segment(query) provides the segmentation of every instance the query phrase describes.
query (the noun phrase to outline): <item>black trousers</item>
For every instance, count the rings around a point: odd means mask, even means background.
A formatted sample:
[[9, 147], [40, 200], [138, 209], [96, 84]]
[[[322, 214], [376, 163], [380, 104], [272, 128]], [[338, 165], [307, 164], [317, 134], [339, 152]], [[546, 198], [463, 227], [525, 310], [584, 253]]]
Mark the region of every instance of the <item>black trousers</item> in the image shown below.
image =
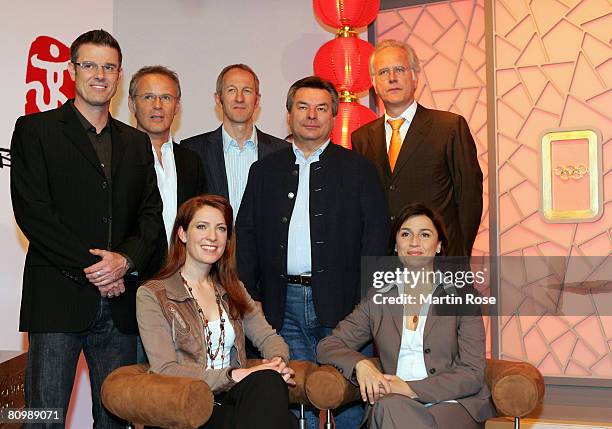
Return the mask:
[[267, 429], [271, 428], [286, 429], [295, 429], [299, 426], [296, 417], [289, 411], [288, 390], [286, 383], [278, 373], [272, 370], [263, 370], [252, 373], [234, 386], [224, 395], [220, 405], [215, 405], [210, 420], [200, 429]]

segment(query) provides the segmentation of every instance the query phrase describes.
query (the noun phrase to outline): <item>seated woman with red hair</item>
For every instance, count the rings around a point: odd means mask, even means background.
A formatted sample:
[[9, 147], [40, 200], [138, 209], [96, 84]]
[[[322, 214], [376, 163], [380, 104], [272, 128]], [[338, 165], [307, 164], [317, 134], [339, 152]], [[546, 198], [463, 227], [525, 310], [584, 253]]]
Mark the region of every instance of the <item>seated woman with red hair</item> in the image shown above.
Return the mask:
[[[168, 260], [156, 278], [144, 284], [137, 292], [137, 316], [140, 333], [153, 373], [202, 379], [207, 383], [215, 395], [215, 405], [210, 419], [203, 427], [207, 429], [226, 428], [251, 429], [275, 427], [280, 428], [297, 428], [297, 420], [289, 411], [287, 384], [293, 384], [293, 370], [287, 366], [289, 355], [288, 346], [269, 324], [239, 280], [235, 266], [235, 243], [232, 208], [226, 198], [212, 195], [202, 195], [188, 200], [179, 208], [171, 236]], [[266, 358], [260, 366], [246, 368], [245, 334]]]

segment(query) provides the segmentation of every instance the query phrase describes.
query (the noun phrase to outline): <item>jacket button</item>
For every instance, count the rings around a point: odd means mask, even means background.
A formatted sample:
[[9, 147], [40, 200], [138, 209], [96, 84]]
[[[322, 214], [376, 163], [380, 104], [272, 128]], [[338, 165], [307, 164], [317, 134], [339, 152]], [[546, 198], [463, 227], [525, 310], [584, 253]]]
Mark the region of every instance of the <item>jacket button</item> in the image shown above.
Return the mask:
[[435, 374], [436, 371], [435, 368], [431, 368], [429, 371], [430, 374]]
[[103, 181], [101, 186], [103, 190], [107, 189], [108, 185], [108, 182], [107, 181]]
[[282, 217], [281, 220], [282, 223], [286, 223], [288, 222], [288, 218], [286, 217]]
[[293, 192], [289, 192], [288, 194], [288, 198], [291, 199], [292, 199], [296, 196], [295, 195]]
[[391, 184], [389, 187], [390, 190], [393, 191], [397, 188], [396, 187], [394, 184]]
[[297, 170], [292, 170], [291, 174], [294, 176], [298, 176], [299, 175], [299, 171]]
[[283, 249], [285, 248], [285, 245], [284, 244], [280, 244], [280, 248]]
[[426, 348], [424, 351], [425, 354], [429, 354], [431, 352], [430, 348]]

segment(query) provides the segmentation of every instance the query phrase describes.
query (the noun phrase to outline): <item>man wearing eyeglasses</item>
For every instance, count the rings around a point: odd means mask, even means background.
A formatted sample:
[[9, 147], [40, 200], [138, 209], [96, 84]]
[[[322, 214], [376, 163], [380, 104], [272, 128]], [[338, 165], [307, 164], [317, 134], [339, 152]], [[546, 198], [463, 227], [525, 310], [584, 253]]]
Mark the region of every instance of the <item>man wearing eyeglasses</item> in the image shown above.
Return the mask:
[[208, 192], [228, 198], [236, 218], [246, 185], [250, 166], [259, 159], [280, 149], [290, 147], [287, 142], [265, 133], [255, 127], [253, 116], [259, 104], [260, 97], [258, 77], [250, 67], [244, 64], [232, 64], [224, 68], [219, 74], [216, 84], [215, 101], [223, 113], [223, 124], [216, 130], [195, 136], [182, 141], [182, 145], [195, 151], [201, 158], [207, 180]]
[[384, 104], [385, 115], [361, 127], [352, 134], [352, 145], [355, 150], [374, 162], [386, 195], [392, 222], [406, 204], [416, 202], [427, 204], [442, 214], [448, 231], [450, 256], [470, 256], [480, 223], [482, 211], [483, 176], [478, 162], [476, 146], [464, 117], [449, 112], [433, 110], [416, 103], [415, 96], [420, 68], [417, 56], [409, 45], [393, 40], [385, 40], [377, 45], [370, 59], [370, 74], [375, 91]]
[[206, 181], [200, 160], [196, 153], [173, 142], [171, 135], [171, 128], [175, 115], [179, 112], [181, 92], [178, 74], [162, 65], [143, 67], [132, 76], [129, 87], [129, 98], [128, 103], [130, 111], [135, 115], [138, 129], [146, 133], [151, 141], [158, 186], [163, 203], [163, 218], [167, 238], [170, 237], [178, 208], [182, 203], [190, 198], [206, 192]]
[[27, 408], [59, 408], [66, 418], [79, 355], [83, 350], [89, 369], [92, 394], [94, 426], [108, 428], [125, 426], [102, 407], [99, 388], [105, 378], [114, 368], [136, 362], [136, 342], [135, 295], [138, 284], [160, 268], [152, 261], [161, 261], [157, 253], [165, 254], [161, 199], [157, 188], [150, 144], [147, 135], [110, 117], [109, 107], [121, 75], [121, 49], [113, 36], [103, 30], [93, 30], [79, 36], [72, 44], [69, 71], [75, 83], [75, 98], [57, 109], [22, 117], [17, 120], [12, 140], [11, 194], [15, 218], [29, 242], [24, 271], [20, 323], [20, 330], [29, 333], [29, 349], [25, 383], [25, 399]]

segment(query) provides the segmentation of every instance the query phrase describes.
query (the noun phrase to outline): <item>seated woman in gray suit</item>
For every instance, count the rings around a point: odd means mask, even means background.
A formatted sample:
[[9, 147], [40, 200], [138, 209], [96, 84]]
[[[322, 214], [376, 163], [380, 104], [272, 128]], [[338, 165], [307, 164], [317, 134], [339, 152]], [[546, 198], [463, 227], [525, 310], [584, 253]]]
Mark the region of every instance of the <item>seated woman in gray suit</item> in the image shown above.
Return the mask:
[[[369, 428], [421, 428], [456, 429], [484, 428], [484, 421], [494, 415], [489, 391], [484, 381], [485, 365], [485, 333], [480, 308], [474, 305], [465, 305], [466, 295], [473, 292], [441, 281], [437, 254], [443, 254], [448, 244], [443, 223], [438, 215], [422, 204], [411, 204], [404, 209], [395, 221], [392, 231], [392, 238], [402, 271], [412, 273], [382, 287], [373, 288], [351, 314], [338, 324], [331, 335], [319, 343], [316, 356], [320, 363], [334, 365], [350, 381], [360, 386], [362, 400], [370, 402], [363, 423]], [[382, 372], [370, 361], [357, 351], [370, 340], [374, 341], [380, 357]]]

